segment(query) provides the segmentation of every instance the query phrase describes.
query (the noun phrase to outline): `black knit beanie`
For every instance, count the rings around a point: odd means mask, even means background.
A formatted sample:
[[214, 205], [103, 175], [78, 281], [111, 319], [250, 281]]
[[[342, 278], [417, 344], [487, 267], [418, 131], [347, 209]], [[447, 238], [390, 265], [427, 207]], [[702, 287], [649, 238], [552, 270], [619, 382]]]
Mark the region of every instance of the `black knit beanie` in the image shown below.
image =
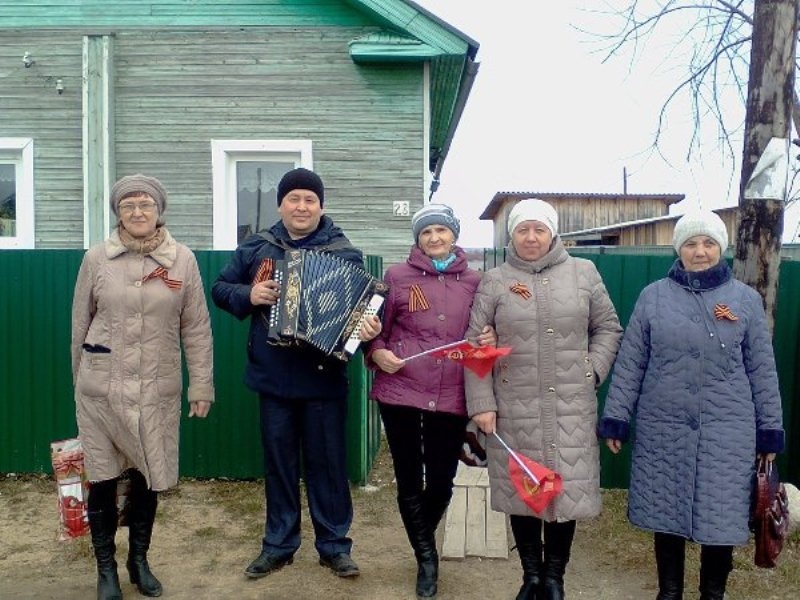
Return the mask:
[[322, 180], [317, 174], [310, 170], [301, 167], [292, 170], [286, 173], [279, 182], [277, 190], [277, 204], [280, 206], [284, 197], [293, 190], [302, 189], [313, 191], [318, 196], [321, 207], [324, 203], [324, 188]]

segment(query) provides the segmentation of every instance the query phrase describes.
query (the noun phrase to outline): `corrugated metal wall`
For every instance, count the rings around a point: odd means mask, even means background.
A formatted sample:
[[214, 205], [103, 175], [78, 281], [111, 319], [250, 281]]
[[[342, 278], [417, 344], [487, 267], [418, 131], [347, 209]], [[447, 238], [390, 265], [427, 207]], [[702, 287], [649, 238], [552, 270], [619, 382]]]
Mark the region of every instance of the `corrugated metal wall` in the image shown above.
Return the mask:
[[[76, 436], [76, 428], [69, 353], [71, 308], [74, 283], [83, 253], [77, 251], [0, 251], [0, 268], [4, 281], [3, 292], [0, 296], [0, 390], [0, 472], [50, 472], [49, 445], [51, 441]], [[215, 307], [210, 299], [210, 288], [217, 274], [230, 256], [229, 252], [196, 252], [208, 296], [215, 344], [215, 383], [217, 400], [207, 420], [183, 418], [181, 425], [181, 475], [205, 477], [258, 478], [263, 474], [257, 396], [245, 387], [242, 380], [246, 358], [247, 321], [242, 322]], [[376, 405], [366, 398], [370, 378], [359, 355], [350, 362], [349, 372], [351, 384], [348, 421], [348, 470], [351, 480], [358, 482], [365, 480], [380, 444], [380, 424]], [[369, 271], [382, 274], [381, 258], [372, 256], [367, 259]]]
[[[50, 472], [49, 442], [76, 434], [69, 357], [70, 317], [72, 288], [83, 251], [0, 251], [0, 270], [4, 284], [0, 306], [0, 472]], [[247, 325], [218, 310], [209, 302], [215, 341], [217, 403], [207, 420], [182, 420], [181, 471], [183, 476], [250, 478], [261, 476], [261, 454], [258, 429], [257, 398], [242, 385]], [[800, 443], [794, 434], [800, 430], [800, 329], [800, 263], [786, 260], [782, 264], [774, 342], [781, 387], [788, 447], [779, 460], [783, 475], [795, 484], [800, 483]], [[666, 255], [585, 254], [597, 264], [624, 325], [629, 317], [641, 289], [650, 282], [664, 276], [673, 259]], [[370, 377], [358, 359], [351, 361], [348, 464], [351, 480], [364, 481], [380, 442], [380, 421], [374, 404], [365, 399]], [[602, 482], [605, 487], [627, 487], [629, 456], [626, 449], [618, 457], [602, 450]], [[229, 252], [196, 252], [207, 290], [228, 258]], [[502, 251], [487, 251], [487, 267], [503, 257]], [[369, 258], [372, 273], [381, 273], [380, 258]], [[601, 390], [601, 402], [605, 395], [605, 385]]]

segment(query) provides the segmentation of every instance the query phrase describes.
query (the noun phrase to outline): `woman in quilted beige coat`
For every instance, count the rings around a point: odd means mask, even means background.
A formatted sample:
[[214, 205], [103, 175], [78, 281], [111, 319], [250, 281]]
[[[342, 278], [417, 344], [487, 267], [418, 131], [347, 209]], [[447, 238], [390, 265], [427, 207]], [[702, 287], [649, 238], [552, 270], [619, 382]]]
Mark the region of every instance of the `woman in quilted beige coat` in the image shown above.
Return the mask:
[[541, 514], [534, 513], [518, 496], [508, 473], [508, 454], [493, 436], [486, 437], [493, 509], [510, 514], [510, 521], [523, 570], [523, 584], [516, 599], [563, 600], [563, 580], [577, 520], [594, 517], [600, 512], [599, 467], [599, 448], [595, 430], [597, 419], [596, 388], [604, 381], [613, 363], [622, 333], [617, 314], [597, 270], [590, 261], [569, 256], [558, 237], [558, 215], [551, 205], [535, 198], [516, 203], [509, 216], [508, 262], [484, 275], [473, 304], [468, 337], [474, 336], [489, 324], [495, 328], [499, 346], [511, 346], [512, 352], [496, 362], [492, 374], [483, 379], [465, 370], [468, 414], [487, 435], [495, 431], [511, 448], [559, 473], [563, 479], [563, 492]]
[[161, 596], [162, 586], [150, 570], [147, 559], [157, 504], [157, 492], [176, 485], [178, 477], [178, 440], [182, 386], [181, 348], [183, 344], [189, 371], [189, 416], [205, 417], [214, 399], [212, 345], [209, 316], [197, 263], [191, 250], [173, 239], [162, 221], [167, 196], [159, 180], [142, 175], [120, 178], [111, 191], [111, 208], [120, 221], [108, 239], [86, 251], [77, 279], [73, 303], [71, 352], [78, 426], [91, 486], [88, 501], [88, 515], [98, 572], [97, 597], [105, 600], [122, 598], [116, 567], [114, 539], [118, 520], [116, 497], [117, 477], [130, 469], [129, 548], [127, 566], [131, 580], [144, 596]]

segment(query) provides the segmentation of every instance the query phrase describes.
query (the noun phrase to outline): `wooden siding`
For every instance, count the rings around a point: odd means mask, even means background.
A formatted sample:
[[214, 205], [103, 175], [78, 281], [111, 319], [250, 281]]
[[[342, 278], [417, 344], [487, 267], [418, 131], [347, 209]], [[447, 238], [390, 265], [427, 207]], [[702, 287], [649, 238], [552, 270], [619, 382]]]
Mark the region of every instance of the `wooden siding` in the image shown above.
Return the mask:
[[[62, 32], [0, 31], [0, 137], [28, 137], [34, 139], [35, 241], [36, 247], [58, 248], [81, 247], [83, 243], [82, 126], [81, 114], [82, 96], [81, 80], [82, 40], [80, 35]], [[25, 69], [21, 58], [28, 51], [36, 63]], [[57, 79], [62, 79], [64, 90], [60, 96], [56, 90]]]
[[85, 27], [128, 28], [132, 27], [227, 26], [311, 26], [330, 25], [361, 26], [369, 24], [364, 14], [340, 0], [213, 0], [158, 0], [0, 0], [0, 28]]
[[[649, 196], [622, 195], [599, 198], [586, 195], [572, 197], [566, 194], [561, 194], [555, 198], [541, 197], [554, 206], [559, 216], [559, 231], [565, 233], [626, 222], [668, 215], [669, 206], [662, 198]], [[505, 246], [509, 240], [507, 230], [508, 216], [513, 207], [521, 198], [509, 198], [502, 202], [494, 218], [494, 243], [496, 247]], [[651, 242], [637, 242], [645, 245]]]
[[[674, 219], [629, 226], [603, 233], [603, 237], [616, 237], [616, 240], [609, 240], [609, 244], [625, 246], [660, 245], [671, 246], [674, 229], [678, 217]], [[723, 210], [718, 212], [726, 226], [728, 233], [730, 246], [735, 246], [737, 229], [737, 210]]]
[[423, 73], [423, 65], [357, 66], [348, 58], [347, 42], [365, 33], [364, 29], [252, 28], [244, 30], [204, 32], [144, 31], [118, 33], [115, 40], [116, 166], [118, 176], [142, 171], [161, 178], [171, 195], [167, 223], [176, 237], [194, 248], [212, 247], [212, 207], [211, 139], [312, 139], [314, 146], [314, 166], [326, 183], [326, 211], [343, 228], [354, 243], [368, 253], [381, 255], [388, 264], [405, 258], [411, 241], [409, 218], [392, 216], [392, 200], [410, 200], [412, 213], [424, 198]]

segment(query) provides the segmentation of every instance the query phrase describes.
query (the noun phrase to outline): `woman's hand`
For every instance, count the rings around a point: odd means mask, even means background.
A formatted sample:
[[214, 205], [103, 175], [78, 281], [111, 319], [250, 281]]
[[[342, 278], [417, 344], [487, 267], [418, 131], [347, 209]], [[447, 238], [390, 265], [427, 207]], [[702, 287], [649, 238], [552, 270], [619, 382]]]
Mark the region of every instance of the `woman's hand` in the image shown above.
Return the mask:
[[768, 462], [773, 462], [776, 457], [776, 453], [758, 453], [758, 458], [761, 460], [765, 460]]
[[485, 325], [482, 331], [477, 337], [477, 341], [480, 346], [497, 346], [497, 336], [495, 331], [493, 327], [489, 325]]
[[372, 353], [371, 358], [378, 366], [384, 372], [392, 374], [401, 369], [405, 364], [405, 360], [398, 358], [391, 350], [385, 349], [378, 349]]
[[251, 289], [250, 296], [251, 305], [252, 304], [256, 306], [261, 305], [275, 305], [279, 296], [280, 292], [279, 286], [277, 282], [273, 280], [268, 280], [253, 285]]
[[479, 413], [473, 416], [472, 419], [477, 425], [481, 431], [488, 435], [495, 433], [496, 421], [496, 411], [486, 411], [488, 412]]
[[617, 439], [606, 439], [605, 441], [606, 445], [610, 451], [614, 454], [619, 453], [622, 447], [622, 441]]
[[204, 418], [208, 415], [211, 406], [211, 402], [205, 401], [193, 401], [189, 403], [189, 407], [190, 405], [188, 416], [190, 418], [194, 416], [200, 418]]
[[375, 315], [371, 315], [364, 319], [364, 320], [359, 331], [359, 338], [362, 342], [366, 342], [372, 340], [380, 334], [382, 330], [382, 325], [380, 319]]

